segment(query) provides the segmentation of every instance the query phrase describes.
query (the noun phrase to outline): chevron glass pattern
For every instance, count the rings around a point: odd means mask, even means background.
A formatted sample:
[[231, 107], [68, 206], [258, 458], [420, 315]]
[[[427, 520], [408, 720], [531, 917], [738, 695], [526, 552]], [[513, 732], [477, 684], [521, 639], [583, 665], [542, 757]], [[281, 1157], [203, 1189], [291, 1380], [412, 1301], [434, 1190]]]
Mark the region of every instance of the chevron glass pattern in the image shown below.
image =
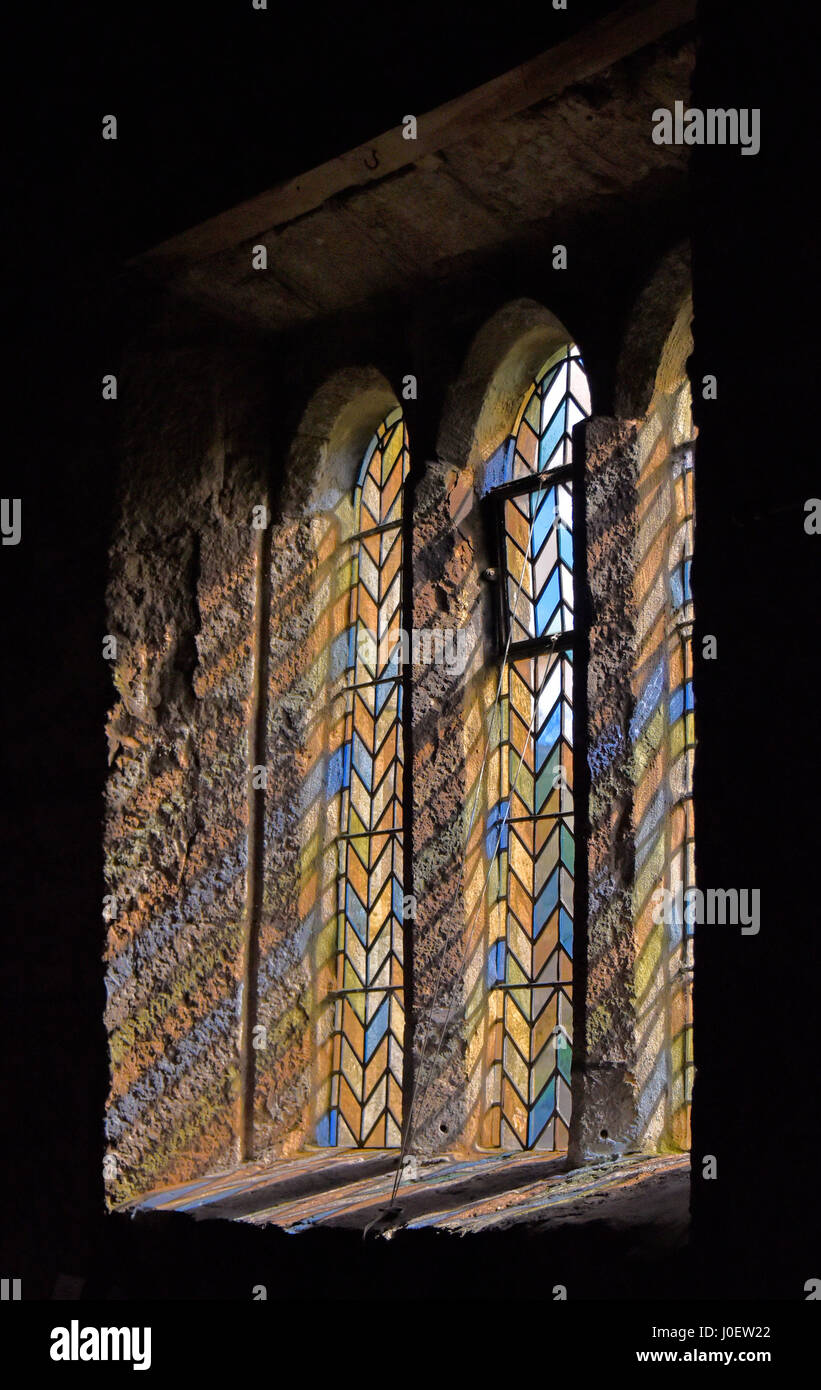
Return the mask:
[[[671, 889], [680, 883], [685, 890], [695, 884], [695, 831], [692, 793], [695, 740], [693, 674], [693, 630], [694, 612], [690, 582], [694, 540], [694, 502], [693, 447], [689, 443], [672, 459], [672, 537], [669, 555], [669, 574], [672, 623], [668, 637], [669, 691], [669, 742], [670, 780], [677, 793], [671, 816], [669, 881]], [[692, 981], [694, 942], [694, 928], [686, 912], [677, 926], [681, 936], [673, 949], [671, 1020], [673, 1035], [672, 1097], [676, 1110], [674, 1121], [676, 1136], [688, 1148], [694, 1066]], [[692, 435], [692, 416], [688, 413], [688, 427], [684, 432]]]
[[510, 614], [513, 642], [571, 631], [573, 626], [573, 560], [571, 484], [569, 480], [549, 488], [514, 495], [505, 501], [504, 527], [508, 610]]
[[569, 344], [542, 369], [525, 401], [511, 437], [507, 480], [515, 480], [569, 465], [571, 461], [571, 437], [574, 426], [589, 415], [591, 407], [589, 387], [578, 347]]
[[503, 996], [495, 1016], [497, 1104], [492, 1120], [492, 1142], [503, 1149], [561, 1150], [567, 1148], [571, 1102], [573, 897], [574, 885], [573, 716], [573, 533], [570, 437], [574, 425], [590, 413], [590, 395], [579, 351], [571, 344], [547, 364], [530, 388], [508, 447], [506, 481], [499, 499], [504, 571], [505, 620], [509, 639], [503, 685], [500, 802], [491, 808], [487, 838], [498, 859], [497, 885], [505, 910], [496, 922], [487, 982]]
[[350, 628], [338, 888], [338, 964], [330, 1111], [323, 1128], [329, 1145], [392, 1148], [400, 1143], [405, 1012], [403, 987], [402, 692], [395, 636], [402, 622], [402, 496], [408, 465], [407, 437], [400, 407], [395, 408], [379, 426], [366, 451], [356, 485]]

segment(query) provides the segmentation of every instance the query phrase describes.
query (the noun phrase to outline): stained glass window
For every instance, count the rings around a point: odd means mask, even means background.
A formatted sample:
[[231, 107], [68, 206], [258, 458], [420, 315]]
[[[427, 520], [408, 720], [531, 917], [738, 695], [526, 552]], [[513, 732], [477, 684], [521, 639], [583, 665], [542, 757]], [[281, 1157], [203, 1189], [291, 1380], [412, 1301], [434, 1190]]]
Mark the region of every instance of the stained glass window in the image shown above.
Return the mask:
[[[670, 888], [695, 886], [693, 790], [693, 766], [695, 747], [692, 640], [694, 615], [690, 579], [694, 542], [694, 496], [693, 479], [694, 449], [691, 441], [672, 450], [672, 540], [669, 557], [670, 609], [671, 620], [668, 631], [670, 778], [673, 800], [670, 835]], [[676, 1136], [686, 1147], [689, 1143], [689, 1117], [694, 1069], [692, 1027], [693, 926], [685, 914], [678, 924], [679, 940], [671, 942], [671, 1015], [673, 1058], [673, 1095]], [[692, 434], [692, 423], [688, 411], [689, 429], [684, 432]]]
[[505, 647], [501, 708], [501, 755], [498, 761], [498, 802], [489, 809], [488, 841], [498, 860], [494, 875], [496, 908], [492, 913], [487, 980], [493, 998], [491, 1015], [493, 1102], [489, 1142], [500, 1148], [560, 1150], [567, 1146], [571, 1099], [573, 905], [574, 885], [573, 713], [573, 511], [571, 456], [572, 429], [590, 413], [590, 394], [580, 354], [572, 344], [551, 359], [533, 382], [505, 451], [501, 476], [495, 488], [502, 568], [500, 587], [502, 627]]
[[355, 489], [355, 525], [346, 693], [346, 715], [338, 869], [338, 946], [330, 1109], [326, 1127], [326, 1142], [336, 1146], [391, 1147], [399, 1145], [401, 1124], [404, 1020], [402, 916], [403, 900], [402, 777], [403, 773], [402, 694], [398, 633], [402, 622], [402, 498], [408, 466], [407, 436], [399, 406], [380, 423], [365, 452]]

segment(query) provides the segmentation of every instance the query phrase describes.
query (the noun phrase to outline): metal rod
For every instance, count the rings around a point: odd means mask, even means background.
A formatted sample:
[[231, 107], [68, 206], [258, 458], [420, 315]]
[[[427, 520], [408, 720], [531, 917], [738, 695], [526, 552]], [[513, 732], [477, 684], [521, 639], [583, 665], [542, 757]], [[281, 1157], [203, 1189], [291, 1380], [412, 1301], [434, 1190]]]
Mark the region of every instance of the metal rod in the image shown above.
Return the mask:
[[519, 657], [524, 657], [572, 650], [574, 646], [575, 631], [571, 630], [564, 633], [512, 642], [509, 647], [508, 662], [513, 662]]
[[354, 533], [345, 539], [345, 541], [355, 541], [360, 540], [384, 533], [390, 530], [401, 530], [402, 526], [401, 518], [399, 521], [383, 523], [377, 526], [361, 531]]
[[401, 835], [404, 831], [401, 829], [364, 830], [357, 832], [341, 832], [336, 835], [335, 841], [392, 835]]
[[508, 984], [502, 983], [498, 983], [488, 986], [490, 990], [510, 991], [520, 989], [541, 989], [558, 988], [562, 986], [572, 986], [573, 982], [572, 978], [568, 980], [548, 981], [540, 983]]
[[355, 994], [376, 992], [381, 993], [388, 993], [403, 992], [405, 985], [391, 985], [389, 986], [367, 986], [329, 991], [325, 997], [325, 1001], [331, 1001], [349, 996]]
[[547, 490], [558, 484], [565, 482], [572, 477], [572, 464], [564, 464], [555, 468], [493, 487], [492, 494], [495, 501], [496, 497], [501, 501], [529, 492], [539, 492]]

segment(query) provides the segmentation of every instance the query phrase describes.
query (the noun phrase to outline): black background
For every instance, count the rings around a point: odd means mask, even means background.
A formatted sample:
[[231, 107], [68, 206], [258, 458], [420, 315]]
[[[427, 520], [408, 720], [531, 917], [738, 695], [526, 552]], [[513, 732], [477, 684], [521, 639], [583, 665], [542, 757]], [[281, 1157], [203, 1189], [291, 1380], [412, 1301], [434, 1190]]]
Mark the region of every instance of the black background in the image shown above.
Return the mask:
[[[763, 927], [757, 939], [721, 932], [697, 939], [693, 1237], [690, 1253], [673, 1259], [606, 1231], [589, 1244], [526, 1232], [464, 1241], [427, 1235], [375, 1243], [329, 1231], [298, 1236], [167, 1216], [133, 1221], [104, 1215], [101, 1170], [107, 1068], [104, 1027], [101, 819], [106, 750], [103, 724], [114, 693], [101, 654], [107, 550], [117, 456], [116, 407], [100, 401], [100, 376], [117, 368], [122, 339], [122, 266], [127, 257], [212, 215], [522, 62], [614, 6], [570, 0], [567, 15], [541, 6], [362, 5], [253, 11], [248, 0], [193, 6], [169, 5], [41, 7], [11, 21], [9, 57], [18, 94], [6, 123], [13, 249], [8, 258], [3, 495], [23, 497], [23, 542], [0, 553], [3, 634], [2, 963], [5, 1215], [0, 1273], [23, 1278], [25, 1298], [49, 1298], [58, 1273], [84, 1279], [83, 1297], [249, 1298], [251, 1284], [266, 1283], [269, 1297], [512, 1297], [511, 1269], [524, 1296], [543, 1299], [561, 1281], [579, 1298], [803, 1298], [806, 1279], [821, 1276], [815, 1191], [818, 1169], [819, 705], [818, 614], [821, 538], [804, 534], [804, 500], [821, 492], [814, 413], [818, 391], [814, 291], [816, 259], [815, 47], [796, 8], [703, 2], [694, 106], [760, 107], [763, 148], [755, 159], [725, 148], [693, 150], [692, 197], [696, 352], [690, 376], [717, 375], [718, 400], [698, 403], [696, 631], [718, 636], [719, 660], [696, 663], [698, 875], [702, 885], [761, 887]], [[100, 140], [101, 115], [118, 114], [119, 140]], [[718, 1156], [718, 1182], [700, 1180], [702, 1154]]]

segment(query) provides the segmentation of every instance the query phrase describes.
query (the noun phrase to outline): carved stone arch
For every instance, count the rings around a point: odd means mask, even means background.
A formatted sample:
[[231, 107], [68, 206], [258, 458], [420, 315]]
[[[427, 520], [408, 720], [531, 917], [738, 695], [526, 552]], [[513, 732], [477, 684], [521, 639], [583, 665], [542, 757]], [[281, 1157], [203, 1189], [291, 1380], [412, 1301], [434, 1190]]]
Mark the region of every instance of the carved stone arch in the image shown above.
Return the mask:
[[460, 469], [470, 469], [476, 489], [481, 493], [487, 464], [509, 435], [534, 376], [552, 354], [572, 340], [572, 333], [556, 316], [535, 300], [523, 298], [504, 304], [482, 327], [473, 339], [460, 375], [449, 391], [436, 446], [439, 458]]
[[686, 373], [686, 363], [693, 346], [689, 328], [693, 316], [689, 244], [681, 243], [666, 252], [636, 298], [623, 339], [616, 370], [615, 405], [617, 416], [624, 419], [642, 418], [650, 413], [654, 396], [659, 391], [670, 393], [678, 386]]
[[308, 401], [289, 449], [282, 503], [282, 515], [295, 519], [344, 510], [345, 500], [351, 498], [358, 468], [367, 445], [377, 426], [389, 411], [399, 404], [398, 396], [386, 377], [374, 366], [351, 366], [335, 372], [322, 383]]

